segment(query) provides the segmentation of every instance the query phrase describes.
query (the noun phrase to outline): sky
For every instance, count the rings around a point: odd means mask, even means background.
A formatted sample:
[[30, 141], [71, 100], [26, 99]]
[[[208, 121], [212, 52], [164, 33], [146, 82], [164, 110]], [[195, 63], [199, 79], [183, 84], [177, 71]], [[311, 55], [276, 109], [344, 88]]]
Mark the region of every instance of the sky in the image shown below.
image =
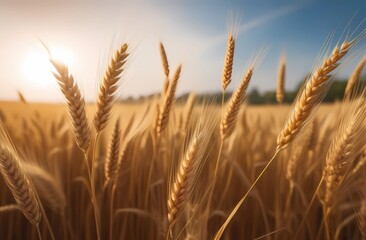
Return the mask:
[[[221, 91], [221, 78], [228, 31], [236, 29], [236, 44], [232, 82], [228, 89], [233, 90], [237, 87], [247, 67], [259, 53], [266, 53], [255, 69], [250, 88], [255, 88], [262, 92], [275, 89], [278, 65], [282, 54], [286, 54], [286, 90], [293, 90], [313, 67], [316, 59], [325, 55], [319, 55], [330, 35], [333, 35], [331, 47], [355, 30], [354, 36], [366, 28], [366, 0], [350, 0], [346, 1], [334, 0], [299, 0], [255, 0], [230, 1], [186, 0], [182, 1], [166, 0], [113, 1], [97, 0], [81, 1], [73, 0], [55, 1], [37, 0], [33, 1], [19, 0], [0, 0], [0, 100], [17, 100], [17, 90], [22, 93], [28, 101], [41, 102], [58, 102], [64, 100], [52, 73], [52, 69], [47, 60], [47, 53], [42, 41], [50, 48], [54, 55], [67, 63], [87, 101], [95, 100], [103, 73], [114, 50], [122, 43], [127, 42], [131, 53], [126, 66], [118, 95], [123, 98], [140, 96], [159, 92], [163, 88], [164, 74], [161, 64], [159, 50], [159, 41], [164, 43], [172, 74], [180, 63], [183, 67], [177, 95], [193, 91], [199, 93]], [[366, 42], [364, 37], [345, 61], [337, 74], [340, 77], [347, 77], [366, 53]]]

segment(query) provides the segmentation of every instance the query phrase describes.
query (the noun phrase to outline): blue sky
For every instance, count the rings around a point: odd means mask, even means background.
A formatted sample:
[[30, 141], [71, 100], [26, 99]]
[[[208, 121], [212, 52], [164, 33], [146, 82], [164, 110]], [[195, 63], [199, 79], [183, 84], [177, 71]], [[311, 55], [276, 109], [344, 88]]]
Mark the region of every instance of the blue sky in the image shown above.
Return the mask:
[[[121, 42], [126, 41], [130, 43], [132, 54], [127, 67], [120, 93], [121, 97], [136, 96], [158, 92], [162, 88], [164, 77], [160, 62], [158, 43], [161, 41], [165, 44], [172, 72], [178, 64], [183, 63], [183, 71], [178, 93], [217, 91], [221, 91], [221, 74], [226, 44], [227, 33], [234, 25], [229, 23], [231, 18], [241, 17], [241, 21], [233, 21], [238, 28], [233, 79], [229, 89], [233, 90], [238, 84], [245, 68], [250, 62], [254, 53], [260, 49], [267, 48], [267, 54], [254, 73], [251, 86], [263, 91], [274, 89], [276, 85], [277, 67], [282, 53], [286, 53], [287, 65], [286, 89], [292, 90], [311, 69], [317, 56], [329, 34], [334, 33], [332, 48], [351, 20], [350, 31], [354, 30], [362, 22], [359, 32], [365, 28], [366, 8], [366, 1], [286, 1], [282, 0], [230, 1], [196, 1], [192, 0], [178, 1], [167, 0], [123, 1], [34, 1], [7, 0], [0, 2], [0, 30], [1, 34], [0, 55], [0, 99], [16, 99], [18, 89], [31, 101], [62, 101], [62, 97], [55, 81], [50, 73], [51, 69], [44, 58], [45, 50], [40, 43], [39, 38], [52, 49], [68, 53], [70, 60], [70, 67], [87, 100], [95, 99], [97, 85], [113, 48]], [[342, 77], [348, 76], [362, 56], [366, 54], [366, 42], [363, 38], [337, 74]]]

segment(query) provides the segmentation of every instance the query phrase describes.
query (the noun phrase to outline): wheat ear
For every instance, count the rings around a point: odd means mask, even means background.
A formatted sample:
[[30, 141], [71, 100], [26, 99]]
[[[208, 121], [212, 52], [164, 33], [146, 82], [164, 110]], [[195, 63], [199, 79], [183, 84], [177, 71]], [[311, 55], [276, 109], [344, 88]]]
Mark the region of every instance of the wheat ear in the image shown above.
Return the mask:
[[168, 79], [169, 76], [169, 65], [166, 52], [164, 46], [162, 42], [160, 42], [160, 54], [165, 75]]
[[330, 81], [332, 77], [330, 73], [338, 67], [338, 63], [348, 52], [353, 45], [353, 42], [349, 42], [345, 41], [340, 47], [336, 46], [333, 51], [330, 57], [324, 60], [320, 67], [314, 72], [302, 91], [300, 92], [293, 109], [289, 117], [286, 122], [285, 126], [280, 133], [277, 139], [277, 150], [287, 147], [294, 139], [298, 134], [304, 125], [307, 123], [311, 116], [313, 111], [323, 98], [327, 92]]
[[166, 52], [164, 46], [162, 42], [160, 42], [160, 54], [163, 68], [165, 76], [164, 86], [163, 93], [162, 95], [166, 94], [167, 91], [169, 86], [169, 63], [168, 61]]
[[360, 152], [364, 144], [363, 137], [366, 132], [366, 127], [364, 124], [364, 120], [366, 116], [365, 98], [360, 98], [356, 101], [356, 105], [353, 111], [347, 114], [345, 122], [339, 128], [336, 135], [331, 144], [326, 156], [326, 165], [323, 174], [325, 182], [325, 187], [324, 204], [326, 208], [329, 208], [336, 190], [344, 177], [347, 170], [350, 165], [350, 163]]
[[228, 37], [227, 44], [226, 52], [223, 70], [222, 81], [222, 86], [224, 92], [229, 84], [230, 84], [232, 75], [233, 62], [234, 56], [235, 44], [235, 40], [232, 32], [230, 32]]
[[67, 66], [51, 58], [50, 61], [56, 70], [53, 74], [57, 80], [61, 90], [66, 99], [70, 119], [72, 123], [73, 129], [77, 144], [81, 150], [85, 153], [89, 147], [91, 134], [88, 122], [86, 117], [85, 106], [85, 100], [81, 95], [77, 84], [74, 80], [73, 76], [70, 74]]
[[281, 59], [278, 72], [277, 85], [276, 94], [276, 98], [277, 102], [281, 104], [283, 102], [284, 98], [284, 91], [285, 77], [286, 63], [284, 55]]
[[220, 128], [221, 138], [223, 139], [229, 137], [230, 135], [233, 131], [238, 114], [240, 107], [242, 104], [245, 98], [245, 92], [248, 86], [252, 76], [254, 68], [253, 66], [250, 66], [245, 76], [237, 89], [232, 95], [228, 106], [224, 116], [223, 117], [221, 121]]
[[20, 102], [25, 103], [23, 104], [28, 104], [28, 102], [23, 94], [18, 90], [19, 91], [17, 91]]
[[0, 148], [0, 169], [5, 181], [17, 203], [20, 209], [28, 220], [34, 225], [38, 225], [41, 219], [41, 213], [39, 204], [33, 187], [29, 179], [25, 173], [20, 163], [20, 160], [15, 153], [3, 144]]
[[159, 136], [161, 133], [166, 127], [168, 123], [169, 118], [170, 110], [175, 100], [176, 94], [176, 90], [180, 76], [181, 70], [181, 65], [179, 65], [176, 71], [171, 83], [170, 82], [169, 87], [167, 93], [164, 98], [161, 109], [159, 109], [159, 113], [156, 126], [156, 132]]
[[119, 155], [120, 141], [120, 136], [121, 136], [119, 120], [117, 120], [113, 131], [112, 138], [110, 143], [109, 148], [107, 159], [105, 163], [105, 178], [106, 183], [114, 176], [117, 169], [118, 159]]
[[198, 140], [195, 136], [192, 140], [183, 160], [181, 161], [178, 172], [168, 199], [168, 219], [170, 224], [172, 224], [176, 218], [178, 212], [186, 199], [190, 181], [192, 177], [193, 167], [193, 163], [197, 160], [198, 152]]
[[350, 98], [351, 96], [352, 91], [357, 82], [364, 67], [366, 63], [366, 56], [364, 56], [364, 57], [359, 63], [350, 77], [347, 82], [347, 83], [344, 95], [345, 98]]
[[118, 88], [118, 82], [124, 69], [123, 66], [125, 65], [128, 55], [127, 50], [129, 46], [125, 43], [117, 50], [112, 58], [103, 78], [102, 84], [100, 85], [98, 98], [97, 101], [97, 108], [94, 117], [94, 126], [97, 132], [98, 133], [105, 128], [110, 117], [112, 105], [115, 99], [115, 94]]
[[171, 234], [174, 224], [182, 212], [182, 208], [187, 201], [191, 198], [195, 188], [195, 184], [197, 181], [205, 161], [204, 153], [211, 137], [214, 128], [217, 122], [216, 117], [210, 114], [210, 108], [205, 107], [192, 135], [188, 138], [189, 140], [188, 145], [182, 157], [178, 168], [173, 180], [172, 186], [170, 188], [167, 204], [168, 208], [168, 213], [169, 229]]

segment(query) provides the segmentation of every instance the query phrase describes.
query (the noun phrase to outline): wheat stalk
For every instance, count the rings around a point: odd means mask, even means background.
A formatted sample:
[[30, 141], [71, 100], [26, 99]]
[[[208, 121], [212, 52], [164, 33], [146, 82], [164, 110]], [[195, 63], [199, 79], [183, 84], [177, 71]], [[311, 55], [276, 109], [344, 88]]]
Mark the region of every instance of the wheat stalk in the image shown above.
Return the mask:
[[228, 106], [224, 116], [223, 117], [221, 121], [220, 128], [221, 138], [223, 139], [229, 137], [230, 135], [233, 131], [238, 114], [240, 107], [242, 104], [245, 98], [245, 92], [248, 86], [252, 76], [254, 68], [253, 66], [250, 66], [245, 76], [237, 89], [232, 95]]
[[330, 57], [325, 59], [321, 65], [312, 75], [310, 79], [306, 84], [304, 88], [299, 94], [294, 107], [289, 117], [286, 122], [285, 126], [280, 133], [277, 139], [277, 149], [286, 148], [295, 138], [306, 123], [307, 123], [311, 116], [313, 111], [325, 95], [328, 89], [329, 84], [332, 77], [330, 73], [338, 67], [338, 63], [348, 52], [353, 45], [353, 42], [349, 42], [345, 41], [340, 47], [336, 46], [333, 51]]
[[277, 83], [276, 95], [276, 99], [278, 103], [282, 103], [284, 99], [284, 93], [285, 75], [286, 63], [284, 55], [281, 59], [279, 67]]
[[230, 84], [232, 75], [233, 62], [235, 46], [235, 40], [232, 32], [229, 32], [229, 36], [228, 36], [226, 52], [224, 63], [222, 79], [222, 86], [224, 92], [229, 84]]
[[115, 94], [118, 88], [118, 82], [121, 77], [121, 73], [123, 72], [125, 63], [127, 58], [129, 54], [127, 53], [128, 45], [125, 43], [117, 50], [112, 58], [108, 67], [106, 71], [101, 85], [100, 85], [98, 98], [97, 101], [97, 108], [94, 117], [94, 126], [97, 132], [98, 133], [105, 128], [110, 117], [112, 105], [115, 99]]
[[0, 147], [0, 169], [3, 176], [5, 182], [12, 193], [15, 200], [20, 209], [28, 220], [34, 225], [38, 225], [41, 219], [41, 213], [39, 204], [35, 193], [32, 185], [29, 179], [25, 173], [20, 163], [20, 160], [13, 151], [6, 146], [2, 145]]
[[346, 98], [346, 99], [351, 97], [351, 94], [354, 87], [355, 86], [366, 63], [366, 56], [364, 56], [364, 57], [359, 63], [350, 77], [347, 82], [346, 89], [345, 88], [344, 98]]
[[81, 96], [79, 88], [73, 77], [69, 72], [68, 67], [52, 58], [49, 60], [56, 70], [53, 74], [57, 80], [61, 90], [66, 99], [67, 103], [68, 111], [70, 119], [72, 123], [74, 133], [77, 144], [81, 150], [85, 153], [89, 147], [90, 141], [91, 133], [88, 122], [86, 117], [85, 106], [85, 99]]

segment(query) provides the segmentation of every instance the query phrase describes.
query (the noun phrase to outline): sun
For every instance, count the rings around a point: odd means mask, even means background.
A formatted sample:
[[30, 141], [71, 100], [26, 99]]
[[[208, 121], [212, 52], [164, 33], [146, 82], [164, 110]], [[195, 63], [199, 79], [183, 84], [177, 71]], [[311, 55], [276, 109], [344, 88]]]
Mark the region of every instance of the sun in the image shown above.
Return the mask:
[[[47, 51], [42, 51], [34, 49], [26, 54], [23, 62], [22, 69], [23, 76], [24, 76], [26, 81], [37, 87], [42, 88], [47, 88], [54, 84], [54, 78], [52, 74], [53, 69], [49, 61], [49, 57]], [[53, 58], [69, 66], [73, 65], [73, 59], [74, 59], [73, 55], [71, 51], [65, 48], [59, 47], [49, 48]]]

